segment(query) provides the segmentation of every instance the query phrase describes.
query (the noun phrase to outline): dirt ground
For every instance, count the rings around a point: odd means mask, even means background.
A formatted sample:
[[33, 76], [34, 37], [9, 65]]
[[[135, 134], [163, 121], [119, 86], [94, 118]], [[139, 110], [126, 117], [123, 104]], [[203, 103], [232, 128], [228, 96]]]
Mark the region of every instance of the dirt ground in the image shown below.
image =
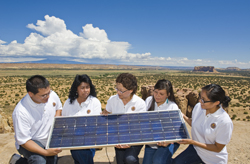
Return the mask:
[[[245, 164], [249, 163], [250, 157], [250, 138], [249, 140], [250, 132], [250, 122], [242, 121], [233, 121], [234, 125], [234, 128], [232, 138], [230, 142], [227, 146], [229, 157], [228, 164]], [[14, 134], [13, 133], [9, 133], [7, 134], [0, 134], [0, 155], [1, 159], [0, 164], [7, 164], [12, 154], [17, 152], [15, 148]], [[104, 148], [101, 150], [96, 152], [94, 159], [95, 164], [109, 164], [109, 160], [111, 164], [116, 164], [115, 157], [115, 152], [113, 147], [106, 147], [108, 148]], [[70, 154], [70, 150], [62, 150], [64, 151], [59, 154], [59, 164], [72, 164], [74, 163]], [[181, 145], [179, 149], [177, 151], [174, 156], [175, 156], [184, 150], [187, 146], [188, 145]], [[144, 151], [144, 148], [143, 148], [139, 155], [140, 161], [141, 164], [143, 160]], [[188, 127], [188, 128], [190, 132], [190, 127]]]

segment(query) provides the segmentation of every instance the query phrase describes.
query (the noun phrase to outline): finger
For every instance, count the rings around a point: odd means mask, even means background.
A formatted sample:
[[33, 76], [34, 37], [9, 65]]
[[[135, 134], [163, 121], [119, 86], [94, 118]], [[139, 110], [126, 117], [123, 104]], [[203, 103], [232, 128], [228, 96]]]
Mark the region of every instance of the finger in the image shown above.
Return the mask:
[[159, 146], [162, 146], [162, 144], [160, 143], [156, 144]]

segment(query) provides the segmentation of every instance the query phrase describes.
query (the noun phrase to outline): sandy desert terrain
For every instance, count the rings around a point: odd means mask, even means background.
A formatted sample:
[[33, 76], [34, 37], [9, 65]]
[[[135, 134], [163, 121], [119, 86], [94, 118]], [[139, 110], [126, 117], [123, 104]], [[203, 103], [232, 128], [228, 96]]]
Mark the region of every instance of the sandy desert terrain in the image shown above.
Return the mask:
[[[250, 142], [249, 138], [250, 132], [249, 128], [250, 124], [250, 79], [249, 72], [222, 72], [214, 74], [215, 73], [195, 73], [188, 71], [180, 71], [152, 68], [145, 68], [141, 69], [136, 67], [132, 68], [127, 67], [123, 70], [106, 66], [106, 69], [98, 68], [94, 70], [87, 70], [83, 67], [75, 67], [74, 69], [70, 69], [68, 65], [63, 66], [66, 68], [49, 68], [35, 69], [34, 65], [25, 67], [24, 65], [18, 65], [14, 68], [0, 67], [0, 122], [5, 120], [4, 124], [10, 128], [4, 131], [2, 124], [0, 127], [0, 155], [2, 158], [0, 164], [6, 164], [13, 153], [16, 152], [14, 145], [14, 137], [12, 120], [11, 115], [15, 106], [26, 93], [25, 87], [25, 83], [28, 77], [35, 74], [40, 74], [45, 76], [50, 82], [52, 88], [59, 96], [63, 104], [67, 98], [70, 87], [76, 74], [88, 74], [96, 87], [98, 99], [101, 101], [103, 110], [104, 109], [107, 101], [110, 96], [116, 94], [114, 87], [115, 85], [115, 79], [120, 72], [129, 72], [133, 74], [137, 77], [139, 87], [138, 88], [137, 95], [141, 97], [140, 88], [143, 86], [154, 85], [157, 80], [165, 78], [171, 81], [175, 88], [188, 88], [199, 91], [201, 87], [211, 83], [215, 83], [220, 85], [225, 89], [232, 100], [228, 109], [228, 112], [234, 123], [234, 129], [232, 139], [228, 146], [229, 158], [229, 163], [243, 164], [247, 164], [250, 159]], [[94, 159], [96, 163], [108, 163], [110, 158], [111, 164], [115, 164], [114, 156], [115, 156], [113, 147], [108, 147], [107, 150], [109, 160], [107, 157], [105, 148], [97, 152]], [[59, 163], [73, 163], [70, 154], [68, 150], [65, 150], [59, 155], [64, 157], [59, 159]], [[176, 154], [180, 153], [186, 146], [184, 145], [179, 148]], [[140, 161], [142, 162], [144, 151], [143, 149], [140, 154]], [[20, 67], [22, 70], [16, 69]]]

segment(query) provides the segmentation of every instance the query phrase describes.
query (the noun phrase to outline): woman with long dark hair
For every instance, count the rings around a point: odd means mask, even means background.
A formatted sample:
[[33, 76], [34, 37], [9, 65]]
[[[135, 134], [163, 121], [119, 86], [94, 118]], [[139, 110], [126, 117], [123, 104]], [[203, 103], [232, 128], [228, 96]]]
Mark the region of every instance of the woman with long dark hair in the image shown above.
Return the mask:
[[225, 91], [218, 85], [214, 84], [210, 84], [202, 88], [200, 95], [200, 99], [198, 105], [197, 103], [192, 112], [192, 118], [188, 118], [187, 116], [183, 115], [183, 117], [190, 126], [192, 126], [191, 135], [192, 133], [192, 139], [184, 139], [177, 143], [184, 144], [190, 144], [188, 148], [185, 150], [173, 160], [173, 164], [181, 164], [185, 163], [194, 164], [198, 163], [215, 164], [226, 164], [228, 159], [228, 155], [227, 151], [226, 146], [229, 142], [231, 138], [233, 127], [232, 121], [227, 113], [223, 108], [227, 107], [231, 99], [225, 95]]
[[[154, 87], [153, 96], [151, 96], [146, 99], [146, 103], [148, 111], [173, 110], [180, 110], [175, 102], [175, 99], [171, 82], [167, 80], [163, 79], [162, 80], [158, 80]], [[160, 142], [156, 145], [157, 144], [151, 145], [146, 145], [145, 148], [145, 152], [143, 162], [143, 164], [164, 164], [171, 163], [172, 157], [172, 156], [177, 149], [178, 149], [179, 145], [178, 143], [170, 143]]]
[[[88, 75], [84, 74], [82, 75], [76, 75], [75, 79], [72, 85], [70, 90], [69, 97], [66, 101], [63, 107], [62, 114], [62, 116], [75, 116], [94, 115], [100, 115], [101, 111], [101, 105], [100, 101], [96, 98], [96, 93], [94, 85], [93, 85], [91, 80]], [[75, 162], [75, 164], [93, 164], [93, 158], [95, 153], [95, 149], [84, 149], [80, 150], [71, 150], [71, 153], [73, 158]]]

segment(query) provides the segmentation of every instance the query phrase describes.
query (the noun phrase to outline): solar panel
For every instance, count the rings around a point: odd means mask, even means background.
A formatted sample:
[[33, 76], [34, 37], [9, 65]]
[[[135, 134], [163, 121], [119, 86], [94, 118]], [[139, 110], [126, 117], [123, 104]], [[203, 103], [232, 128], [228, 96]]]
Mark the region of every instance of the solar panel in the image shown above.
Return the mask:
[[102, 147], [113, 146], [120, 144], [140, 145], [161, 142], [159, 141], [175, 142], [184, 139], [190, 138], [184, 121], [181, 115], [180, 110], [172, 110], [170, 111], [150, 111], [139, 113], [113, 114], [106, 116], [101, 115], [83, 116], [56, 117], [50, 132], [49, 137], [46, 148], [77, 149], [85, 149]]

